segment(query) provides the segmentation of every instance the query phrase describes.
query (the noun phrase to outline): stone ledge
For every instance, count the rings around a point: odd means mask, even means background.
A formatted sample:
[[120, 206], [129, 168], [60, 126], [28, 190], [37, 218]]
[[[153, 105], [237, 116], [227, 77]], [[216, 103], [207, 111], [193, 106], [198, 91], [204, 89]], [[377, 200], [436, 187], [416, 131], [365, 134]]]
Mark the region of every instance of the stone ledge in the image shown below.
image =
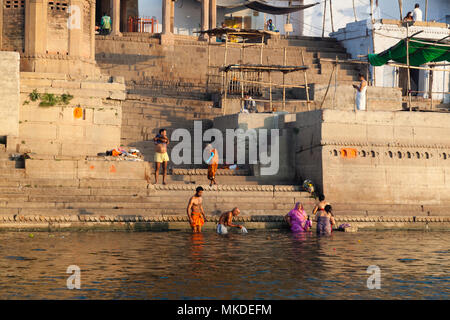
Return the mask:
[[[22, 223], [23, 222], [96, 222], [100, 223], [105, 222], [188, 222], [186, 215], [157, 215], [153, 216], [133, 215], [64, 215], [54, 216], [34, 215], [4, 214], [0, 216], [0, 222]], [[370, 222], [385, 223], [391, 223], [393, 222], [401, 224], [422, 224], [435, 223], [447, 225], [450, 231], [450, 216], [440, 217], [375, 217], [336, 217], [336, 222], [340, 223], [347, 222], [368, 223], [374, 225]], [[237, 222], [284, 222], [284, 215], [262, 215], [258, 216], [239, 216], [233, 220]], [[206, 222], [218, 222], [220, 216], [206, 216]]]

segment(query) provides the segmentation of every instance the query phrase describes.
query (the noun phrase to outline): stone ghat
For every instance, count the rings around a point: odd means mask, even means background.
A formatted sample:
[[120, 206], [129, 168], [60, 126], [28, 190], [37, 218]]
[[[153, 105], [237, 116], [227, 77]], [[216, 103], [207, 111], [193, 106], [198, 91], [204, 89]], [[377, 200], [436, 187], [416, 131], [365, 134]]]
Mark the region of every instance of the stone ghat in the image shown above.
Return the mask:
[[[29, 231], [76, 231], [81, 230], [126, 231], [184, 231], [191, 230], [186, 216], [161, 216], [157, 217], [145, 216], [117, 216], [113, 215], [97, 216], [80, 215], [74, 216], [46, 216], [0, 215], [0, 230]], [[387, 230], [450, 231], [450, 217], [425, 217], [421, 216], [415, 217], [359, 217], [337, 216], [336, 221], [338, 226], [342, 223], [350, 223], [351, 227], [348, 232], [354, 232], [358, 230]], [[249, 230], [265, 229], [270, 230], [289, 229], [283, 216], [267, 216], [239, 217], [235, 218], [235, 223], [242, 223]], [[219, 218], [215, 216], [207, 216], [203, 230], [208, 231], [214, 230]], [[313, 222], [313, 231], [316, 226]]]

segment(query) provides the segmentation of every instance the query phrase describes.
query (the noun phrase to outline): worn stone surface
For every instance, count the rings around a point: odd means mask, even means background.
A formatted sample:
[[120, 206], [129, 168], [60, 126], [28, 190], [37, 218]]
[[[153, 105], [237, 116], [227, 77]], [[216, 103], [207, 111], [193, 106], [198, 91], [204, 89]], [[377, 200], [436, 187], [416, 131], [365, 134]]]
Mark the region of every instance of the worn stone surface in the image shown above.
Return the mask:
[[0, 104], [0, 136], [17, 136], [19, 132], [19, 105], [20, 101], [19, 55], [17, 52], [12, 52], [0, 51], [0, 97], [1, 95]]

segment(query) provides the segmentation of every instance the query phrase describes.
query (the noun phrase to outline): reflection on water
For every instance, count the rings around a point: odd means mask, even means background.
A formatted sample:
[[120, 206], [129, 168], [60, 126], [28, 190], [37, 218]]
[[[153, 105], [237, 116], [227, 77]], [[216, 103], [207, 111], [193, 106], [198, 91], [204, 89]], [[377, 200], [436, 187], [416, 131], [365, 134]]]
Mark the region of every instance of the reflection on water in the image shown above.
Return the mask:
[[[231, 233], [222, 237], [214, 233], [192, 234], [184, 232], [138, 233], [101, 232], [75, 233], [35, 233], [34, 237], [26, 233], [0, 233], [0, 299], [380, 299], [450, 299], [450, 251], [448, 247], [450, 233], [424, 232], [387, 232], [335, 233], [329, 237], [318, 237], [314, 234], [293, 235], [283, 231], [251, 231], [247, 234]], [[81, 270], [81, 290], [67, 290], [66, 281], [69, 276], [66, 272], [68, 265], [78, 265]], [[381, 270], [381, 289], [369, 290], [366, 285], [369, 275], [366, 271], [369, 265], [377, 265]]]

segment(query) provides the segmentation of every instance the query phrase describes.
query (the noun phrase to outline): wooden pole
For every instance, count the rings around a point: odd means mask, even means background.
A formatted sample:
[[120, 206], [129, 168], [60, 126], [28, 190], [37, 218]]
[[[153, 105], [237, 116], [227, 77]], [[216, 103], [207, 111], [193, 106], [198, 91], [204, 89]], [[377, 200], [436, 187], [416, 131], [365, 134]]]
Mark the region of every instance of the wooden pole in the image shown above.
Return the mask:
[[323, 19], [322, 34], [322, 38], [324, 38], [325, 28], [326, 11], [326, 6], [327, 0], [325, 0], [324, 3], [324, 8]]
[[409, 53], [409, 26], [407, 22], [406, 27], [406, 50], [407, 70], [407, 78], [408, 82], [407, 85], [408, 101], [408, 105], [409, 111], [412, 111], [411, 102], [411, 85], [410, 80], [411, 82], [410, 76], [410, 72]]
[[[282, 77], [283, 85], [283, 111], [287, 110], [286, 109], [286, 96], [285, 79], [285, 72], [283, 72], [283, 79]], [[284, 47], [284, 59], [283, 63], [285, 67], [287, 62], [287, 58], [286, 51], [286, 47]]]
[[338, 58], [336, 55], [335, 69], [336, 67], [335, 78], [335, 89], [333, 99], [333, 109], [335, 109], [336, 96], [337, 92], [337, 88], [338, 74]]
[[209, 93], [210, 72], [210, 52], [211, 40], [211, 36], [208, 40], [208, 59], [207, 76], [208, 74], [207, 81], [207, 90]]
[[319, 109], [322, 109], [322, 107], [324, 103], [328, 93], [330, 86], [334, 71], [336, 66], [334, 65], [331, 73], [330, 76], [327, 88], [322, 101]]
[[228, 82], [228, 73], [227, 71], [225, 78], [225, 83], [226, 81], [224, 91], [225, 91], [224, 94], [223, 107], [222, 105], [223, 115], [227, 114], [226, 113], [227, 101]]
[[[374, 38], [375, 34], [374, 29], [374, 21], [375, 21], [373, 13], [373, 0], [370, 0], [370, 4], [371, 8], [370, 7], [371, 22], [371, 26], [372, 36], [371, 34], [372, 42], [372, 49], [373, 49], [372, 53], [375, 54], [375, 42]], [[376, 71], [375, 66], [372, 66], [372, 85], [375, 86], [376, 82]]]
[[[370, 69], [369, 64], [370, 66], [369, 62], [367, 65], [366, 72], [366, 80], [369, 81], [369, 71]], [[370, 53], [370, 49], [368, 48], [367, 47], [367, 51], [368, 55]]]
[[[433, 83], [433, 70], [430, 70], [429, 73], [429, 88], [430, 104], [431, 104], [430, 109], [433, 110], [433, 89], [432, 91]], [[433, 68], [432, 65], [431, 68]]]
[[[226, 65], [227, 59], [228, 41], [228, 36], [225, 32], [225, 45], [224, 56], [224, 60], [223, 67], [227, 66]], [[224, 80], [225, 76], [224, 71], [222, 71], [222, 84], [224, 84], [225, 78]], [[225, 85], [228, 86], [228, 83]]]
[[332, 32], [335, 32], [333, 18], [332, 2], [332, 0], [328, 0], [330, 1], [330, 14], [331, 22]]
[[400, 19], [398, 20], [402, 21], [403, 20], [402, 5], [402, 0], [398, 0], [399, 7]]
[[[306, 94], [307, 102], [308, 111], [310, 111], [309, 91], [308, 85], [307, 74], [306, 70], [304, 70], [304, 71], [304, 78]], [[303, 51], [302, 49], [301, 51], [301, 54], [302, 64], [304, 67], [305, 63]]]
[[268, 74], [269, 72], [269, 94], [270, 104], [270, 108], [271, 112], [273, 112], [272, 95], [272, 84], [271, 77], [271, 73], [269, 70]]
[[261, 37], [261, 41], [260, 56], [260, 63], [262, 66], [263, 60], [263, 55], [264, 39], [264, 35], [262, 35]]
[[427, 21], [427, 17], [428, 5], [428, 0], [425, 0], [425, 21]]
[[[287, 16], [286, 24], [290, 24], [290, 13], [288, 13]], [[291, 6], [292, 2], [293, 1], [289, 1], [288, 6], [289, 4], [289, 8]], [[287, 37], [288, 36], [290, 32], [286, 32]]]
[[[244, 104], [243, 106], [244, 100], [244, 89], [243, 74], [242, 69], [241, 67], [240, 74], [240, 81], [241, 99], [241, 110], [245, 109], [244, 108]], [[244, 64], [244, 54], [245, 38], [243, 44], [241, 47], [241, 64]]]
[[357, 21], [357, 17], [355, 5], [355, 0], [352, 0], [353, 10], [355, 21], [356, 23]]

